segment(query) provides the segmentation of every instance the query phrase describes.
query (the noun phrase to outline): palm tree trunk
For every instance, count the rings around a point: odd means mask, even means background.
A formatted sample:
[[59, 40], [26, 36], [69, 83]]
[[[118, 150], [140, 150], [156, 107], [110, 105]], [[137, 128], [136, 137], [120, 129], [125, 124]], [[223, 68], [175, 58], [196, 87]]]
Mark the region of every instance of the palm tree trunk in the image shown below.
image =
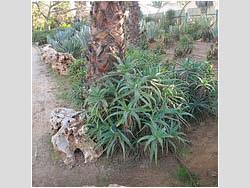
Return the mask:
[[131, 1], [133, 2], [129, 2], [129, 12], [128, 27], [129, 33], [128, 40], [129, 44], [134, 45], [132, 46], [137, 46], [139, 45], [140, 35], [140, 28], [139, 24], [140, 18], [140, 9], [138, 1]]
[[97, 78], [109, 71], [113, 69], [114, 65], [117, 61], [117, 57], [123, 60], [125, 52], [124, 27], [125, 15], [124, 2], [104, 1], [98, 2], [93, 2], [91, 11], [90, 13], [92, 21], [91, 29], [92, 41], [89, 46], [88, 49], [87, 59], [89, 63], [88, 64], [88, 79]]

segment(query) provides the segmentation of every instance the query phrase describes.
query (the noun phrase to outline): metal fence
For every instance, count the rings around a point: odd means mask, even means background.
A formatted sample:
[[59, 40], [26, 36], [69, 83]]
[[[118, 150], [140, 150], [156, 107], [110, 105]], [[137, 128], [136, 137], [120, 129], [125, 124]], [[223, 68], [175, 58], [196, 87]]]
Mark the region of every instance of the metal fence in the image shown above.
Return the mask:
[[[183, 11], [181, 15], [181, 10], [174, 10], [175, 14], [176, 15], [172, 18], [177, 22], [179, 21], [184, 22], [188, 22], [193, 21], [200, 18], [203, 14], [201, 12], [199, 8], [190, 8], [185, 12]], [[207, 12], [206, 16], [210, 18], [211, 18], [211, 20], [216, 22], [217, 24], [218, 22], [218, 10], [217, 10], [213, 7], [212, 7], [208, 9]], [[166, 15], [167, 12], [161, 12], [163, 13], [151, 14], [146, 15], [152, 17], [153, 17], [157, 19], [162, 17], [162, 16]]]

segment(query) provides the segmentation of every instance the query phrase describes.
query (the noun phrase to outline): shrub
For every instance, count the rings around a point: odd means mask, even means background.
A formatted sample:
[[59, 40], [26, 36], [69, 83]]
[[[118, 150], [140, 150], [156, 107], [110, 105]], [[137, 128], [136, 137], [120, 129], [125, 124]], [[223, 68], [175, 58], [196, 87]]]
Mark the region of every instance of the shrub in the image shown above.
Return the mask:
[[84, 85], [84, 80], [83, 80], [86, 75], [86, 59], [77, 59], [74, 63], [70, 65], [69, 76], [70, 74], [70, 86], [71, 84], [70, 93], [70, 97], [75, 104], [79, 106], [82, 106], [83, 104], [85, 93], [86, 91]]
[[178, 57], [185, 57], [186, 55], [191, 53], [193, 48], [193, 40], [191, 36], [189, 35], [182, 35], [179, 42], [178, 42], [176, 47], [175, 50], [175, 56]]
[[187, 102], [188, 100], [188, 112], [192, 114], [196, 117], [199, 117], [205, 111], [210, 113], [217, 114], [217, 83], [214, 69], [212, 63], [205, 61], [201, 62], [197, 62], [193, 60], [189, 59], [185, 59], [179, 66], [178, 70], [177, 71], [177, 78], [184, 80], [187, 84], [188, 89], [189, 87]]
[[[182, 23], [179, 27], [179, 33], [182, 35], [188, 34], [189, 35], [195, 40], [202, 39], [202, 41], [206, 42], [210, 42], [212, 39], [217, 38], [218, 33], [217, 26], [212, 24], [210, 19], [206, 17], [202, 17], [192, 22], [185, 23], [187, 22]], [[177, 30], [176, 27], [175, 29]]]
[[198, 34], [199, 38], [200, 38], [205, 42], [210, 42], [213, 38], [213, 32], [212, 34], [213, 29], [210, 19], [206, 17], [201, 17], [201, 18], [197, 20], [199, 27], [198, 32], [197, 30]]
[[132, 49], [128, 49], [127, 54], [126, 52], [126, 57], [129, 59], [133, 59], [138, 60], [136, 61], [142, 64], [145, 63], [151, 63], [155, 65], [156, 63], [156, 65], [160, 63], [161, 63], [161, 62], [164, 57], [164, 56], [159, 55], [151, 52], [151, 51], [146, 50]]
[[154, 18], [153, 18], [149, 16], [145, 16], [144, 18], [145, 22], [149, 22], [154, 21]]
[[145, 151], [149, 149], [151, 161], [154, 158], [157, 162], [158, 147], [161, 147], [162, 149], [175, 148], [175, 141], [185, 142], [184, 135], [180, 130], [182, 126], [187, 125], [185, 117], [191, 115], [184, 111], [185, 107], [177, 101], [182, 100], [174, 97], [171, 92], [167, 92], [169, 87], [173, 90], [178, 90], [178, 88], [171, 88], [174, 81], [167, 78], [159, 64], [158, 65], [147, 61], [138, 61], [128, 58], [124, 64], [117, 65], [117, 71], [109, 73], [100, 80], [95, 86], [91, 86], [89, 93], [85, 101], [86, 108], [90, 110], [87, 111], [89, 117], [87, 121], [89, 129], [90, 136], [97, 141], [98, 145], [102, 145], [109, 156], [111, 156], [115, 150], [119, 148], [123, 150], [124, 158], [127, 149], [132, 150], [139, 147], [143, 141], [145, 144]]
[[51, 35], [47, 37], [48, 43], [50, 43], [52, 46], [54, 48], [59, 52], [69, 53], [73, 55], [76, 59], [77, 58], [83, 57], [84, 50], [86, 50], [88, 41], [90, 38], [90, 33], [89, 26], [85, 25], [80, 26], [82, 27], [78, 26], [79, 31], [74, 28], [68, 28], [64, 30], [60, 31], [58, 31], [53, 35]]
[[148, 49], [149, 45], [148, 43], [146, 30], [142, 31], [140, 34], [139, 47], [143, 50], [144, 50]]
[[175, 41], [178, 41], [180, 38], [180, 29], [178, 25], [173, 25], [175, 26], [170, 26], [169, 28], [169, 32], [171, 36], [172, 36]]
[[200, 26], [198, 22], [187, 22], [189, 23], [183, 22], [181, 26], [180, 27], [180, 33], [182, 33], [182, 35], [188, 34], [188, 35], [192, 37], [193, 40], [197, 40], [200, 39], [199, 32], [198, 32], [200, 28]]
[[185, 135], [182, 129], [190, 126], [187, 120], [191, 119], [197, 110], [206, 110], [206, 105], [192, 106], [192, 102], [198, 99], [197, 95], [205, 101], [209, 101], [210, 92], [214, 90], [211, 84], [213, 83], [210, 66], [207, 62], [194, 62], [190, 60], [184, 62], [180, 69], [176, 69], [174, 66], [161, 63], [161, 57], [151, 52], [139, 50], [132, 50], [131, 48], [126, 56], [125, 62], [121, 62], [116, 65], [116, 70], [105, 75], [88, 88], [84, 106], [86, 110], [87, 120], [88, 134], [96, 141], [98, 146], [103, 146], [108, 158], [116, 151], [121, 149], [125, 158], [127, 151], [135, 152], [143, 146], [145, 152], [149, 150], [150, 159], [157, 161], [159, 149], [162, 152], [170, 150], [176, 151], [176, 142], [186, 143]]
[[82, 106], [83, 102], [87, 113], [87, 121], [88, 133], [99, 145], [103, 146], [108, 157], [112, 156], [114, 152], [121, 149], [125, 158], [127, 151], [134, 153], [143, 146], [145, 152], [149, 151], [150, 159], [157, 161], [159, 150], [163, 152], [170, 149], [175, 151], [177, 146], [177, 142], [185, 143], [186, 141], [182, 128], [189, 127], [188, 121], [193, 117], [197, 118], [204, 112], [216, 113], [217, 107], [217, 84], [211, 62], [198, 62], [188, 59], [184, 60], [177, 68], [176, 65], [162, 64], [161, 61], [162, 57], [149, 51], [130, 49], [127, 54], [125, 62], [116, 65], [116, 69], [98, 80], [88, 89], [84, 84], [83, 79], [86, 74], [85, 59], [80, 59], [73, 63], [70, 68], [70, 76], [72, 84], [72, 96], [76, 102]]
[[33, 31], [32, 34], [32, 42], [34, 43], [38, 43], [38, 45], [48, 44], [47, 43], [47, 36], [52, 34], [56, 31], [52, 30], [47, 30], [49, 31]]
[[145, 19], [143, 19], [139, 22], [140, 30], [140, 36], [139, 47], [144, 50], [148, 49], [149, 46], [147, 37], [147, 33], [145, 25], [146, 23]]
[[153, 21], [145, 23], [145, 27], [147, 35], [147, 38], [149, 42], [153, 42], [153, 41], [157, 40], [158, 36], [159, 36], [159, 32], [160, 28], [159, 29], [159, 24]]
[[174, 42], [174, 38], [170, 33], [163, 31], [161, 31], [160, 36], [161, 41], [164, 45], [166, 48], [171, 48], [169, 47], [173, 46]]
[[214, 61], [218, 60], [218, 43], [217, 42], [213, 44], [212, 44], [207, 54], [207, 60], [210, 61]]
[[164, 30], [165, 32], [169, 32], [169, 26], [171, 26], [175, 24], [174, 18], [175, 14], [176, 13], [172, 10], [168, 10], [165, 15], [162, 16], [160, 20], [160, 28]]

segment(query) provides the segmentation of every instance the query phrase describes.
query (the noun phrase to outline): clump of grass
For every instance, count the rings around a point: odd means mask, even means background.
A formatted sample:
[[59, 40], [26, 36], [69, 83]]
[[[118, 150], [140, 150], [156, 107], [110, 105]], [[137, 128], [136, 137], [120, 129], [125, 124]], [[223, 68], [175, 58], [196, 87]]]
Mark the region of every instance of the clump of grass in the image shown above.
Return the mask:
[[185, 186], [190, 186], [195, 187], [199, 185], [199, 183], [198, 176], [196, 174], [192, 173], [189, 172], [188, 169], [182, 166], [178, 168], [177, 175], [178, 180], [184, 183]]
[[77, 59], [72, 65], [71, 63], [69, 74], [70, 89], [69, 93], [69, 97], [74, 103], [74, 104], [80, 108], [82, 108], [83, 104], [85, 99], [86, 91], [84, 83], [84, 78], [86, 75], [86, 59], [82, 58], [81, 59]]

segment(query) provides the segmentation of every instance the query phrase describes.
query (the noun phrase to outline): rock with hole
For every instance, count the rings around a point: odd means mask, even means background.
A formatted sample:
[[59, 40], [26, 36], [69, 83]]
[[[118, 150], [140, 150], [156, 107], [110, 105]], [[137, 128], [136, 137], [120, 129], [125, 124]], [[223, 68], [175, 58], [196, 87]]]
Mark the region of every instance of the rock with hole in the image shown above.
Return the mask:
[[51, 113], [50, 121], [52, 130], [54, 130], [54, 134], [52, 137], [51, 141], [53, 145], [54, 149], [64, 154], [64, 163], [68, 165], [74, 165], [76, 161], [75, 160], [74, 150], [78, 149], [84, 154], [85, 163], [92, 162], [99, 158], [103, 152], [103, 148], [96, 148], [96, 143], [91, 139], [90, 139], [86, 133], [86, 126], [84, 125], [84, 121], [83, 112], [77, 112], [72, 109], [64, 108], [55, 108]]

